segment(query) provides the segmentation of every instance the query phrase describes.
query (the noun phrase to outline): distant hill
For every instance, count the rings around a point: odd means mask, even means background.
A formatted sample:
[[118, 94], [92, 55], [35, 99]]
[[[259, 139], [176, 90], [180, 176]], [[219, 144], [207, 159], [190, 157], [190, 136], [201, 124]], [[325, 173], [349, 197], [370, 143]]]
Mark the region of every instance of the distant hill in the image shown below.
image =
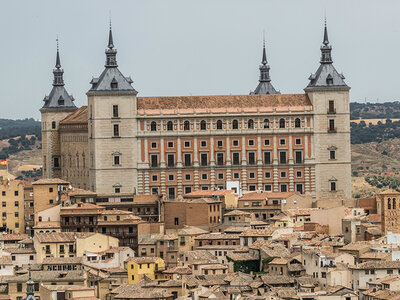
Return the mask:
[[38, 121], [36, 121], [32, 118], [27, 119], [19, 120], [4, 119], [0, 119], [0, 140], [18, 137], [19, 136], [31, 135], [35, 135], [41, 141], [41, 123]]
[[386, 118], [395, 119], [400, 118], [400, 104], [399, 100], [394, 102], [376, 103], [360, 103], [354, 102], [350, 103], [350, 120], [365, 119], [388, 119]]

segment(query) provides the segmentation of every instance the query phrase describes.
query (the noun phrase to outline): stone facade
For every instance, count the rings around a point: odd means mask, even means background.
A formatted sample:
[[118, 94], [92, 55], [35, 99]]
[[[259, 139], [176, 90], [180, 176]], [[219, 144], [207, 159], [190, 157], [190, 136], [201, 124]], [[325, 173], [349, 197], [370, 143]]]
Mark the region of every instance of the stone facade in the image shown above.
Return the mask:
[[[242, 191], [264, 190], [274, 192], [297, 192], [311, 195], [315, 198], [326, 198], [351, 197], [351, 181], [349, 105], [349, 88], [343, 81], [344, 77], [333, 68], [326, 27], [320, 67], [310, 78], [310, 83], [302, 94], [263, 94], [216, 96], [158, 97], [139, 98], [131, 85], [132, 81], [129, 77], [124, 77], [117, 68], [116, 55], [111, 35], [105, 68], [100, 77], [92, 80], [92, 87], [88, 93], [88, 109], [81, 114], [73, 113], [68, 117], [60, 108], [61, 131], [47, 129], [51, 114], [43, 116], [44, 127], [43, 156], [46, 167], [51, 161], [50, 157], [61, 156], [61, 170], [44, 171], [47, 177], [61, 177], [82, 188], [89, 188], [99, 194], [121, 193], [158, 194], [170, 199], [198, 190], [227, 189], [227, 183], [238, 182]], [[65, 124], [74, 122], [74, 114], [80, 121], [80, 128]]]

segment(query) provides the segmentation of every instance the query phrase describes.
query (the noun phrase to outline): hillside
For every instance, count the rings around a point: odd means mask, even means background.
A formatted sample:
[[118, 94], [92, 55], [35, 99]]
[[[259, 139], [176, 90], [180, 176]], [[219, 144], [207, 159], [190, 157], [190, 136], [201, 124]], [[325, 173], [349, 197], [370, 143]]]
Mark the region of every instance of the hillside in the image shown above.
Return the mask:
[[400, 118], [400, 104], [399, 100], [394, 102], [374, 103], [360, 103], [354, 102], [350, 103], [351, 116], [351, 120], [355, 120], [360, 118], [363, 119], [379, 119], [383, 118], [386, 119], [388, 118], [393, 119]]

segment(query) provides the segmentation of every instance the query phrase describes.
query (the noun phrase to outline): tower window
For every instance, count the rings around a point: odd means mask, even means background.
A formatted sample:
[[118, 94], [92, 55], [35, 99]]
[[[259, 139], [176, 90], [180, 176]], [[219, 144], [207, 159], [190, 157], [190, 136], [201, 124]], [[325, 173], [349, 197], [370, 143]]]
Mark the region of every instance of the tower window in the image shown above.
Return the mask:
[[295, 121], [295, 128], [300, 128], [301, 126], [301, 122], [299, 118], [296, 118]]
[[336, 191], [337, 190], [336, 181], [331, 181], [330, 184], [330, 191]]
[[120, 165], [120, 156], [118, 155], [114, 155], [113, 158], [113, 164], [116, 165]]
[[233, 120], [232, 125], [232, 129], [238, 129], [239, 125], [238, 127], [238, 120]]
[[119, 112], [118, 105], [113, 105], [113, 117], [115, 118], [119, 117]]
[[334, 119], [330, 119], [329, 122], [329, 132], [334, 132], [335, 130], [335, 121]]
[[60, 166], [60, 164], [59, 157], [54, 157], [53, 160], [53, 167], [55, 168], [59, 168]]
[[266, 128], [270, 128], [270, 123], [268, 119], [264, 119], [264, 126], [265, 130]]
[[217, 127], [216, 125], [217, 129], [218, 130], [222, 130], [223, 128], [223, 124], [221, 120], [218, 120], [217, 123]]
[[151, 122], [151, 131], [157, 131], [157, 125], [155, 121]]
[[117, 89], [118, 87], [118, 83], [114, 77], [113, 80], [112, 80], [110, 85], [111, 87], [111, 89]]
[[333, 114], [336, 112], [334, 102], [334, 100], [329, 100], [328, 105], [328, 113]]
[[119, 137], [119, 124], [113, 124], [113, 131], [114, 137]]
[[285, 128], [285, 119], [281, 118], [283, 119], [280, 119], [279, 123], [279, 127], [281, 128]]
[[331, 160], [335, 160], [336, 158], [336, 151], [334, 150], [330, 150], [330, 156], [329, 156]]
[[56, 129], [56, 123], [54, 120], [52, 123], [52, 129]]

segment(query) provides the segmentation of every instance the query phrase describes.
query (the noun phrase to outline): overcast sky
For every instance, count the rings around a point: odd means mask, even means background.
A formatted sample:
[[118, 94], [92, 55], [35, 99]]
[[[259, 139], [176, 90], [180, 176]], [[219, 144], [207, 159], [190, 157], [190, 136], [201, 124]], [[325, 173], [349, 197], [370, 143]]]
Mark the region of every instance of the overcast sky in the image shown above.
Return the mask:
[[37, 1], [27, 0], [23, 1], [2, 1], [2, 16], [0, 20], [0, 99], [1, 109], [0, 118], [40, 118], [39, 108], [43, 105], [43, 97], [50, 92], [55, 61], [57, 34], [60, 40], [61, 62], [67, 91], [75, 97], [77, 107], [87, 103], [86, 94], [92, 76], [99, 76], [104, 67], [105, 56], [104, 51], [107, 43], [109, 16], [111, 10], [115, 46], [118, 51], [117, 60], [123, 75], [132, 77], [134, 88], [143, 96], [204, 95], [223, 94], [247, 94], [257, 86], [262, 47], [262, 31], [266, 30], [267, 52], [273, 86], [283, 93], [302, 93], [311, 72], [315, 72], [319, 64], [324, 14], [326, 10], [330, 42], [333, 47], [333, 59], [335, 67], [345, 75], [347, 84], [351, 87], [351, 100], [377, 102], [399, 100], [400, 38], [400, 0], [375, 1], [365, 0], [273, 0], [135, 0], [93, 0]]

